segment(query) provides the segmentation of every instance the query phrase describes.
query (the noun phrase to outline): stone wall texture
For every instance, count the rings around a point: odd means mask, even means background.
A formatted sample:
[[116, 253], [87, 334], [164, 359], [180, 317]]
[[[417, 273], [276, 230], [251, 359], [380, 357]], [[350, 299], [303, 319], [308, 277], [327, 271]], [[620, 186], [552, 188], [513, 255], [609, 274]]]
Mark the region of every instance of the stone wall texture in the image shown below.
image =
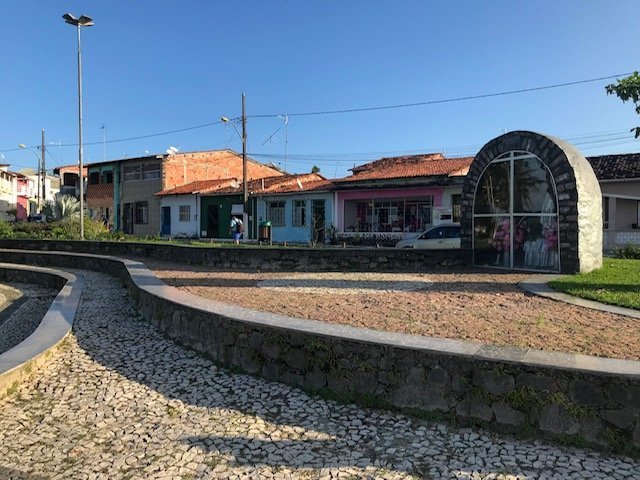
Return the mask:
[[461, 231], [463, 249], [472, 249], [472, 219], [474, 196], [476, 186], [485, 167], [495, 158], [510, 151], [525, 151], [535, 155], [550, 169], [556, 184], [558, 203], [558, 208], [560, 255], [560, 269], [562, 273], [588, 272], [602, 266], [602, 202], [599, 184], [590, 164], [576, 148], [562, 140], [541, 134], [527, 131], [514, 131], [496, 138], [487, 143], [475, 157], [465, 181], [463, 189]]
[[230, 270], [247, 271], [350, 271], [415, 272], [468, 267], [471, 262], [471, 252], [458, 250], [428, 250], [369, 248], [321, 249], [291, 247], [285, 248], [260, 247], [224, 248], [209, 248], [147, 243], [36, 240], [20, 239], [0, 239], [0, 248], [87, 253], [106, 255], [144, 257], [195, 265], [203, 265]]
[[223, 366], [257, 376], [363, 404], [397, 409], [429, 417], [454, 419], [460, 424], [479, 424], [498, 430], [546, 437], [618, 450], [640, 447], [640, 362], [499, 347], [449, 340], [387, 333], [297, 319], [243, 309], [197, 298], [166, 286], [140, 263], [96, 256], [0, 250], [0, 259], [12, 258], [14, 262], [96, 269], [123, 278], [141, 315], [169, 337], [211, 358]]

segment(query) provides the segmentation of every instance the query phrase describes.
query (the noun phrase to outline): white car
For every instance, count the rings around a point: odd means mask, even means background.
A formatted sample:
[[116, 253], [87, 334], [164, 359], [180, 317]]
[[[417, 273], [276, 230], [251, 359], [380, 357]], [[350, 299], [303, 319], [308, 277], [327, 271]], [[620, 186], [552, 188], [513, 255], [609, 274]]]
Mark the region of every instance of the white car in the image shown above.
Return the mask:
[[460, 248], [460, 225], [454, 224], [442, 224], [425, 231], [412, 238], [404, 239], [396, 243], [395, 248], [435, 249], [453, 249]]

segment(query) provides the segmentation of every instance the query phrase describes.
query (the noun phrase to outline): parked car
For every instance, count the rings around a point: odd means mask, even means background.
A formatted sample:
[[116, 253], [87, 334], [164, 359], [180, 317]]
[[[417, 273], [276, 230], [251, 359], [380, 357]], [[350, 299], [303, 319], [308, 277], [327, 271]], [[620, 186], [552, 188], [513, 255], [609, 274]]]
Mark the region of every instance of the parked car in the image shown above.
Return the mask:
[[44, 223], [46, 222], [46, 218], [45, 215], [41, 214], [33, 214], [28, 217], [28, 222], [39, 223]]
[[396, 243], [395, 248], [401, 248], [430, 249], [451, 249], [460, 248], [460, 225], [454, 224], [442, 224], [425, 231], [412, 238], [404, 239]]

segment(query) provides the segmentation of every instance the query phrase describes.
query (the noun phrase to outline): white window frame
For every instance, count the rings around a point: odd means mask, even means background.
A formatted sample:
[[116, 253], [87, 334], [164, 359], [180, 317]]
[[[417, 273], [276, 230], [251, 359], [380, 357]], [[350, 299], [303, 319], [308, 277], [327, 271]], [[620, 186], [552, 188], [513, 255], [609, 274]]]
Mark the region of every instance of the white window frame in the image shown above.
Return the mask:
[[306, 226], [306, 200], [292, 200], [292, 226], [297, 227], [302, 227]]
[[190, 205], [180, 205], [179, 208], [179, 221], [182, 222], [187, 222], [191, 221], [191, 218]]
[[285, 219], [285, 215], [286, 201], [268, 201], [267, 203], [266, 216], [267, 220], [271, 222], [272, 226], [282, 227], [286, 225]]

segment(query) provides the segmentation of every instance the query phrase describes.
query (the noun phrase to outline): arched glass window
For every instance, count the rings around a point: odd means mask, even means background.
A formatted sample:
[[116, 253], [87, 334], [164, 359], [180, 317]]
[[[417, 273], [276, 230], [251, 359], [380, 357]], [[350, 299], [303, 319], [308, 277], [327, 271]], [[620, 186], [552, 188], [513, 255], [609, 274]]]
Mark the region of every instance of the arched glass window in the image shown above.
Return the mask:
[[530, 270], [559, 271], [558, 218], [556, 189], [554, 180], [547, 166], [536, 156], [528, 152], [512, 151], [498, 157], [485, 168], [476, 187], [473, 211], [473, 244], [475, 265]]

